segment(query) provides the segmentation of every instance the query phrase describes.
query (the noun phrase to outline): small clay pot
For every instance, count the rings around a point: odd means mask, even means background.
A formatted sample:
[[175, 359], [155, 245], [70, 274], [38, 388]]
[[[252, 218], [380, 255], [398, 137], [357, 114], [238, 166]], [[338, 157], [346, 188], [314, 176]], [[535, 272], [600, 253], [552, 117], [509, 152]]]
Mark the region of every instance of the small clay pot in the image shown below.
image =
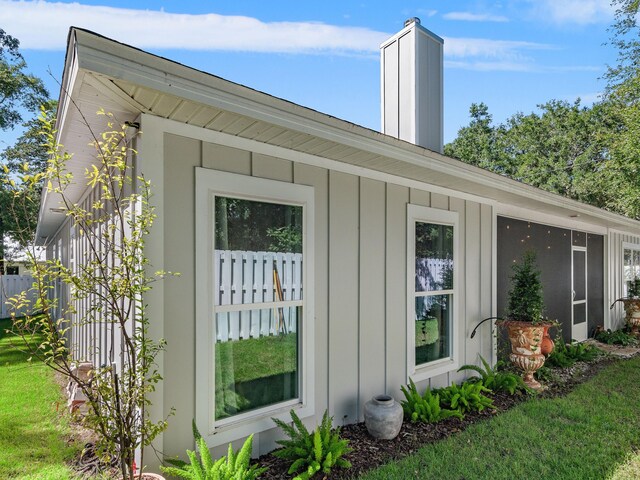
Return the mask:
[[389, 440], [395, 438], [400, 431], [403, 421], [403, 411], [401, 405], [392, 397], [388, 395], [378, 395], [365, 403], [364, 412], [365, 425], [370, 435], [377, 439]]

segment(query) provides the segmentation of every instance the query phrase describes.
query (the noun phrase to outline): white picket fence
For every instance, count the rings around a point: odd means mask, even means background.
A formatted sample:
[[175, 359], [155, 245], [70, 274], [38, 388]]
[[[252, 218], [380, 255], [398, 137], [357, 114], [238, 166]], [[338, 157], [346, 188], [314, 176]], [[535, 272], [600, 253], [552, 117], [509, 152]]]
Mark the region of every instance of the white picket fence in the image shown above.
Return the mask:
[[[302, 271], [302, 254], [289, 253], [216, 250], [214, 263], [216, 283], [215, 288], [216, 322], [216, 338], [219, 342], [295, 332], [297, 328], [297, 306], [292, 306], [260, 309], [257, 304], [282, 301], [298, 301], [303, 299]], [[276, 272], [281, 286], [282, 297], [278, 298], [274, 272]], [[228, 306], [254, 304], [252, 310]]]
[[[33, 277], [29, 275], [0, 275], [0, 318], [5, 318], [11, 316], [13, 309], [11, 305], [7, 304], [8, 299], [24, 291], [28, 292], [29, 298], [32, 302], [35, 301], [35, 295], [33, 292], [29, 292], [33, 283]], [[23, 314], [27, 312], [20, 311], [15, 313], [19, 315]]]
[[444, 282], [448, 272], [453, 268], [453, 260], [449, 259], [425, 258], [416, 258], [416, 277], [415, 282], [416, 291], [427, 291], [442, 290]]

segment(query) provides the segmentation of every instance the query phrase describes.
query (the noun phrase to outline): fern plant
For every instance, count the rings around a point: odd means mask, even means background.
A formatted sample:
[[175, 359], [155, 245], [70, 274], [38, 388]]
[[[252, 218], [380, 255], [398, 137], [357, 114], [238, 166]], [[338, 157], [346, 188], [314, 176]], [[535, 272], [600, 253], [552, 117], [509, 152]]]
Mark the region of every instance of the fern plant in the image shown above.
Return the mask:
[[454, 417], [462, 419], [464, 415], [458, 410], [454, 410], [442, 408], [439, 395], [436, 392], [435, 396], [428, 387], [421, 396], [418, 392], [414, 382], [410, 379], [408, 388], [402, 385], [401, 390], [405, 397], [401, 404], [406, 418], [414, 423], [419, 421], [427, 423], [433, 423], [447, 418]]
[[481, 411], [487, 408], [493, 408], [493, 401], [482, 393], [491, 391], [480, 382], [472, 382], [468, 381], [458, 385], [452, 382], [452, 385], [438, 390], [442, 403], [452, 409], [458, 409], [463, 414], [470, 411]]
[[165, 460], [171, 467], [161, 466], [161, 470], [166, 474], [190, 480], [254, 480], [267, 470], [267, 468], [259, 468], [255, 465], [249, 465], [251, 456], [253, 435], [249, 436], [237, 453], [233, 449], [231, 444], [229, 444], [227, 456], [221, 458], [215, 462], [213, 461], [208, 447], [205, 440], [199, 433], [194, 421], [192, 425], [198, 455], [193, 451], [186, 450], [190, 463], [178, 460], [170, 459]]
[[632, 335], [627, 333], [623, 330], [619, 330], [613, 331], [610, 329], [605, 330], [607, 331], [603, 330], [595, 334], [595, 339], [603, 343], [611, 345], [613, 344], [625, 346], [632, 345], [638, 345], [638, 340]]
[[505, 392], [513, 395], [518, 391], [527, 389], [522, 377], [512, 372], [504, 371], [499, 370], [502, 362], [498, 362], [493, 369], [486, 360], [481, 356], [479, 356], [482, 363], [483, 367], [472, 365], [464, 365], [458, 369], [459, 372], [469, 370], [476, 372], [480, 377], [482, 384], [488, 389], [493, 392]]
[[325, 411], [321, 424], [311, 434], [307, 429], [293, 410], [290, 412], [293, 422], [292, 426], [278, 419], [272, 419], [284, 432], [290, 440], [280, 440], [276, 442], [284, 447], [272, 453], [277, 457], [286, 459], [292, 462], [288, 471], [289, 475], [302, 471], [293, 480], [306, 480], [312, 477], [321, 470], [328, 475], [333, 467], [351, 468], [351, 463], [342, 457], [352, 450], [348, 445], [348, 440], [340, 438], [339, 429], [332, 432], [332, 417]]
[[588, 362], [591, 361], [599, 355], [600, 351], [595, 347], [589, 344], [574, 342], [568, 344], [561, 340], [556, 341], [556, 347], [546, 360], [546, 365], [564, 368], [572, 366], [578, 361]]

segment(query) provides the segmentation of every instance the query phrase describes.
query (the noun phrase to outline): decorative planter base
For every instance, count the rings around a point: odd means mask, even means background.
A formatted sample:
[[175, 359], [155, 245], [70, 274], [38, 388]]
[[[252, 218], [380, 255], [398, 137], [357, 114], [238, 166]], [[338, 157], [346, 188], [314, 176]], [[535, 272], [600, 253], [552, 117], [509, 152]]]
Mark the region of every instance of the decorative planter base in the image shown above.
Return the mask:
[[543, 388], [541, 384], [534, 378], [534, 373], [545, 364], [545, 356], [541, 354], [539, 355], [521, 355], [512, 353], [510, 356], [510, 361], [523, 372], [523, 382], [529, 387], [535, 390], [539, 390]]
[[547, 329], [553, 324], [533, 324], [528, 322], [524, 322], [511, 320], [507, 320], [500, 323], [507, 329], [512, 349], [510, 356], [511, 362], [518, 368], [523, 371], [523, 380], [526, 385], [532, 389], [539, 390], [543, 386], [532, 376], [536, 371], [544, 365], [545, 357], [542, 353], [542, 346], [545, 326]]
[[403, 420], [403, 410], [400, 404], [392, 397], [388, 395], [378, 395], [365, 403], [364, 412], [365, 425], [370, 435], [377, 439], [389, 440], [395, 438], [398, 434], [401, 428]]

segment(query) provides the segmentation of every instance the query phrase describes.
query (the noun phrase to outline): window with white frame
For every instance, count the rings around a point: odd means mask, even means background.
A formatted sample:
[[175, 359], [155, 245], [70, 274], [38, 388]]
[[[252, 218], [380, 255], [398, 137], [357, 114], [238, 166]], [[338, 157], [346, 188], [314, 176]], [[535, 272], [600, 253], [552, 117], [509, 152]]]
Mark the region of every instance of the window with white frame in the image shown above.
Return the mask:
[[637, 277], [640, 277], [640, 245], [625, 243], [624, 246], [623, 272], [624, 280], [624, 296], [627, 297], [630, 283]]
[[408, 345], [409, 376], [418, 380], [442, 373], [457, 367], [457, 338], [456, 321], [458, 296], [457, 292], [459, 255], [458, 248], [458, 213], [413, 205], [408, 205]]
[[[312, 250], [313, 189], [309, 187], [198, 168], [197, 185], [196, 277], [198, 285], [207, 284], [206, 290], [198, 288], [198, 361], [208, 367], [201, 370], [210, 379], [207, 391], [198, 393], [200, 422], [206, 421], [210, 433], [219, 428], [271, 417], [278, 410], [311, 407], [312, 387], [311, 379], [313, 314], [311, 278]], [[273, 426], [270, 420], [264, 426]], [[208, 339], [205, 344], [200, 336]]]

